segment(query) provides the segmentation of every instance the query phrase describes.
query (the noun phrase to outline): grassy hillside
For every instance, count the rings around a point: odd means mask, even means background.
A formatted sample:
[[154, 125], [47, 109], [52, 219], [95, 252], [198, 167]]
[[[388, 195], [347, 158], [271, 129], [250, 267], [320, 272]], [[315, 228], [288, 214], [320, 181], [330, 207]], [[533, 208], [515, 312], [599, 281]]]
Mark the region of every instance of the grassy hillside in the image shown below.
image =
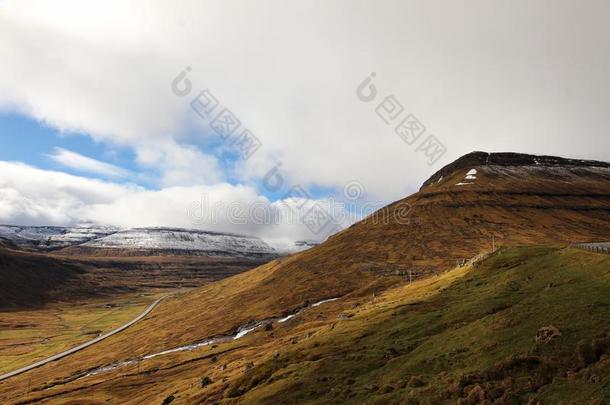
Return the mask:
[[66, 256], [60, 252], [48, 253], [28, 252], [10, 248], [0, 242], [0, 311], [9, 311], [30, 308], [41, 308], [48, 304], [89, 299], [95, 299], [139, 292], [166, 291], [174, 289], [195, 287], [237, 274], [267, 262], [266, 258], [257, 259], [247, 258], [191, 256], [106, 257]]
[[137, 294], [113, 298], [109, 301], [105, 300], [90, 300], [83, 302], [52, 304], [47, 305], [43, 308], [15, 310], [0, 313], [0, 375], [63, 351], [94, 338], [99, 334], [106, 332], [126, 323], [141, 313], [157, 296], [144, 295]]
[[[417, 193], [380, 210], [375, 215], [335, 235], [315, 248], [265, 264], [253, 270], [166, 299], [150, 316], [125, 331], [83, 351], [0, 384], [0, 400], [24, 401], [23, 397], [13, 398], [13, 392], [29, 392], [29, 401], [47, 399], [55, 402], [120, 403], [157, 403], [172, 397], [175, 403], [268, 403], [391, 402], [427, 400], [431, 403], [464, 401], [476, 403], [483, 398], [519, 403], [536, 396], [551, 404], [568, 390], [573, 399], [605, 395], [605, 334], [610, 331], [608, 257], [583, 251], [556, 248], [510, 248], [529, 245], [564, 246], [571, 242], [607, 240], [610, 234], [610, 170], [594, 165], [550, 166], [513, 162], [497, 165], [467, 159], [437, 174]], [[239, 327], [292, 314], [303, 307], [308, 309], [288, 321], [259, 329], [238, 340], [187, 350], [172, 349], [237, 332]], [[489, 251], [493, 244], [504, 248], [475, 267], [455, 268], [456, 264]], [[556, 327], [561, 335], [545, 345], [534, 340], [539, 328]], [[406, 286], [404, 274], [413, 274], [417, 281]], [[321, 306], [307, 307], [327, 298], [339, 298]], [[156, 272], [149, 281], [158, 282]], [[101, 367], [107, 371], [90, 374]]]
[[[150, 352], [160, 336], [176, 333], [170, 324], [167, 331], [151, 331], [167, 310], [178, 311], [176, 300], [120, 338], [111, 339], [92, 350], [75, 355], [71, 362], [63, 361], [0, 384], [0, 397], [14, 404], [45, 399], [60, 403], [158, 403], [173, 396], [175, 403], [275, 404], [280, 403], [398, 403], [412, 404], [461, 403], [538, 403], [604, 404], [610, 393], [610, 340], [610, 256], [573, 249], [554, 247], [504, 248], [482, 261], [408, 284], [386, 286], [385, 293], [361, 290], [328, 304], [308, 310], [288, 322], [261, 329], [240, 340], [165, 355], [90, 377], [83, 376], [89, 366], [109, 364], [125, 346], [125, 338], [138, 339], [133, 351]], [[209, 300], [198, 304], [207, 306], [215, 303], [212, 297], [222, 293], [228, 302], [244, 297], [243, 314], [226, 313], [229, 324], [262, 309], [250, 307], [248, 292], [261, 288], [277, 276], [277, 263], [214, 284], [186, 296]], [[211, 310], [206, 323], [174, 326], [195, 336], [195, 328], [207, 336], [223, 324], [216, 310]], [[535, 339], [540, 328], [553, 326], [561, 333], [546, 343]], [[23, 397], [13, 396], [14, 392], [31, 392]], [[295, 298], [303, 293], [294, 289]], [[176, 347], [177, 341], [164, 347]], [[131, 358], [127, 353], [118, 358]]]
[[[445, 275], [387, 292], [374, 304], [346, 311], [348, 317], [314, 338], [281, 351], [278, 356], [255, 367], [232, 384], [226, 393], [226, 402], [253, 403], [456, 403], [481, 403], [486, 400], [502, 403], [525, 403], [531, 398], [545, 403], [603, 403], [610, 395], [610, 257], [569, 249], [529, 247], [501, 250], [474, 268], [457, 269]], [[535, 340], [538, 329], [554, 325], [562, 334], [545, 343]]]
[[85, 272], [83, 268], [74, 264], [55, 258], [7, 249], [5, 245], [0, 245], [0, 309], [8, 309], [30, 307], [36, 306], [49, 300], [57, 294], [57, 290], [72, 287]]

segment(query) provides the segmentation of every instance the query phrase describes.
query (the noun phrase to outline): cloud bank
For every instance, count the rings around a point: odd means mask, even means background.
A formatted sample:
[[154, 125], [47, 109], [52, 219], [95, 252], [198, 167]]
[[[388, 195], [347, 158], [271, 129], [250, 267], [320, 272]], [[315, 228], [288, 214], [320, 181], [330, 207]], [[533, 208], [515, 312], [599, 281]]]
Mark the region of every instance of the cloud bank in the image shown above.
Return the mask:
[[[121, 184], [75, 176], [60, 172], [42, 170], [20, 163], [0, 161], [0, 224], [27, 225], [76, 225], [87, 222], [124, 228], [169, 225], [185, 228], [194, 228], [259, 236], [277, 248], [288, 249], [292, 247], [295, 240], [320, 240], [357, 220], [357, 214], [348, 212], [343, 206], [336, 204], [331, 211], [327, 200], [286, 199], [272, 202], [260, 195], [251, 187], [226, 184], [169, 187], [158, 190], [147, 190], [137, 186]], [[315, 204], [322, 204], [325, 210], [332, 218], [325, 228], [319, 230], [308, 226], [303, 218]], [[369, 212], [378, 207], [368, 208]]]
[[[154, 173], [155, 190], [67, 177], [57, 173], [37, 173], [59, 183], [52, 191], [48, 183], [39, 190], [20, 183], [3, 185], [3, 219], [56, 223], [91, 218], [107, 222], [188, 225], [178, 213], [204, 189], [216, 200], [261, 198], [261, 179], [278, 162], [287, 183], [337, 192], [356, 179], [375, 200], [393, 201], [415, 191], [432, 172], [463, 154], [473, 150], [526, 152], [608, 160], [610, 116], [610, 65], [608, 2], [556, 0], [526, 1], [401, 1], [319, 0], [288, 2], [281, 0], [182, 1], [178, 3], [107, 1], [102, 2], [5, 0], [0, 3], [0, 109], [26, 115], [60, 130], [81, 132], [101, 143], [132, 149], [142, 172]], [[249, 160], [227, 158], [225, 145], [206, 121], [189, 108], [193, 97], [207, 88], [223, 108], [228, 108], [263, 144]], [[413, 114], [448, 150], [430, 167], [426, 156], [395, 133], [396, 122], [384, 122], [379, 104], [392, 96], [402, 116]], [[69, 167], [122, 178], [124, 171], [59, 150], [53, 153], [54, 159]], [[182, 98], [171, 91], [171, 82], [188, 66], [192, 92]], [[356, 88], [373, 73], [377, 99], [364, 103], [356, 94]], [[3, 169], [10, 173], [35, 169], [4, 164]]]
[[129, 171], [108, 163], [104, 162], [61, 148], [55, 148], [54, 152], [49, 155], [50, 158], [61, 165], [74, 169], [78, 171], [112, 177], [125, 178], [131, 175]]

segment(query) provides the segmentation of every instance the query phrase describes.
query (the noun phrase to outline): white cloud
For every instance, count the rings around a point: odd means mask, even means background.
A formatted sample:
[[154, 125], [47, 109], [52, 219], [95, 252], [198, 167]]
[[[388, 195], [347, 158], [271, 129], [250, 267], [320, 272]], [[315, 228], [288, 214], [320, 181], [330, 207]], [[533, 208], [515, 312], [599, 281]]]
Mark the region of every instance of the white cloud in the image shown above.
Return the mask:
[[0, 194], [3, 208], [0, 212], [0, 222], [29, 225], [59, 225], [72, 224], [79, 221], [77, 213], [87, 205], [98, 203], [109, 203], [125, 193], [135, 192], [141, 189], [134, 186], [119, 185], [107, 182], [74, 176], [59, 172], [41, 170], [20, 163], [0, 162]]
[[[122, 227], [169, 226], [193, 228], [258, 236], [279, 248], [291, 247], [296, 239], [319, 240], [327, 236], [332, 224], [315, 234], [305, 224], [302, 216], [315, 204], [321, 204], [341, 227], [348, 226], [357, 218], [338, 205], [332, 212], [328, 207], [328, 201], [307, 200], [303, 201], [281, 201], [271, 202], [250, 187], [221, 183], [210, 185], [168, 187], [158, 190], [147, 190], [140, 187], [85, 178], [54, 171], [47, 171], [20, 163], [0, 161], [0, 224], [31, 225], [57, 225], [64, 226], [87, 222]], [[294, 208], [304, 202], [306, 208], [299, 212]]]
[[[583, 7], [571, 1], [505, 2], [470, 0], [464, 3], [400, 1], [356, 2], [352, 0], [288, 2], [282, 0], [184, 1], [178, 5], [165, 2], [106, 2], [4, 0], [0, 7], [0, 47], [3, 51], [0, 79], [0, 106], [21, 111], [58, 128], [88, 133], [96, 139], [131, 146], [142, 160], [161, 164], [161, 185], [193, 185], [203, 178], [207, 185], [223, 179], [211, 150], [194, 150], [192, 146], [212, 133], [187, 107], [191, 97], [179, 98], [170, 92], [170, 81], [188, 64], [194, 91], [207, 88], [265, 143], [259, 152], [234, 173], [242, 179], [258, 179], [279, 159], [291, 183], [338, 187], [355, 178], [372, 194], [390, 201], [416, 189], [439, 166], [470, 150], [507, 150], [608, 159], [609, 138], [603, 135], [610, 124], [610, 82], [607, 77], [610, 48], [606, 46], [608, 3], [589, 2]], [[449, 148], [447, 155], [435, 167], [428, 167], [423, 155], [404, 143], [374, 114], [375, 103], [391, 93]], [[378, 100], [368, 105], [355, 97], [355, 87], [373, 70], [377, 73]], [[167, 152], [167, 144], [182, 150]]]
[[113, 177], [124, 178], [130, 176], [130, 172], [117, 166], [104, 162], [61, 148], [55, 148], [54, 152], [48, 155], [50, 158], [64, 166], [71, 168], [78, 171]]
[[[609, 160], [610, 84], [607, 75], [610, 61], [608, 3], [553, 0], [506, 2], [482, 0], [428, 2], [388, 0], [370, 2], [351, 0], [288, 2], [281, 0], [184, 1], [177, 3], [107, 1], [103, 2], [3, 0], [0, 4], [0, 109], [16, 110], [61, 130], [90, 134], [95, 140], [133, 148], [137, 164], [157, 177], [158, 191], [99, 181], [4, 162], [0, 163], [0, 221], [27, 224], [66, 224], [89, 220], [120, 226], [174, 225], [255, 234], [278, 243], [317, 238], [301, 223], [262, 224], [227, 220], [234, 201], [245, 207], [261, 205], [273, 215], [285, 215], [291, 210], [281, 201], [269, 201], [253, 188], [276, 162], [282, 161], [283, 195], [293, 184], [341, 189], [353, 179], [362, 184], [368, 196], [388, 202], [409, 194], [444, 163], [473, 150], [530, 152]], [[202, 89], [208, 89], [264, 143], [252, 158], [227, 168], [210, 145], [219, 137], [189, 108], [189, 102]], [[447, 146], [448, 152], [434, 167], [427, 166], [423, 155], [404, 143], [374, 112], [379, 101], [390, 94], [394, 96]], [[56, 159], [71, 167], [121, 176], [121, 169], [56, 150]], [[204, 196], [223, 205], [217, 221], [200, 222], [184, 214]], [[186, 65], [191, 66], [192, 93], [182, 99], [171, 92], [170, 83]], [[362, 103], [356, 96], [356, 86], [373, 70], [379, 95], [374, 103]], [[245, 185], [225, 184], [232, 176]], [[340, 214], [347, 225], [355, 216]]]
[[202, 184], [214, 184], [223, 181], [224, 176], [220, 168], [218, 159], [212, 155], [203, 153], [198, 149], [192, 146], [179, 145], [174, 142], [159, 142], [152, 145], [140, 146], [137, 151], [137, 160], [142, 166], [154, 169], [159, 169], [162, 174], [160, 181], [161, 185], [166, 187], [171, 186], [186, 186]]

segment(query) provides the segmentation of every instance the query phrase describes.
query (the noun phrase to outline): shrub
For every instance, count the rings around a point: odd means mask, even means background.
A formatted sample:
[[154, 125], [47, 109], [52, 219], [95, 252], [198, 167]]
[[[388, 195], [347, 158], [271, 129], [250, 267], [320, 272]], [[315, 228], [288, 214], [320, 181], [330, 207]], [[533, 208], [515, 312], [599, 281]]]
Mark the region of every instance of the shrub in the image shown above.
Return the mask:
[[207, 376], [203, 377], [202, 376], [200, 383], [201, 388], [204, 388], [209, 385], [213, 383], [213, 381]]
[[175, 397], [174, 395], [170, 395], [163, 400], [162, 405], [168, 405], [174, 401]]

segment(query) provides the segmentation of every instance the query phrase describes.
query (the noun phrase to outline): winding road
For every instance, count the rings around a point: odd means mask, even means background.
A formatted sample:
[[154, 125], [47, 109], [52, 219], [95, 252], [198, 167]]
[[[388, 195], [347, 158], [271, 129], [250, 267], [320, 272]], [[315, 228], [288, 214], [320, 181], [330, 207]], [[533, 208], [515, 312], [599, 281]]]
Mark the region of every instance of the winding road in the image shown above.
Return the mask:
[[158, 299], [148, 306], [144, 312], [134, 319], [118, 328], [99, 336], [92, 340], [63, 352], [57, 354], [45, 359], [21, 368], [5, 374], [0, 375], [0, 381], [1, 381], [39, 367], [56, 360], [60, 359], [84, 349], [97, 343], [109, 337], [119, 333], [141, 320], [145, 317], [164, 299], [168, 297], [167, 295]]

